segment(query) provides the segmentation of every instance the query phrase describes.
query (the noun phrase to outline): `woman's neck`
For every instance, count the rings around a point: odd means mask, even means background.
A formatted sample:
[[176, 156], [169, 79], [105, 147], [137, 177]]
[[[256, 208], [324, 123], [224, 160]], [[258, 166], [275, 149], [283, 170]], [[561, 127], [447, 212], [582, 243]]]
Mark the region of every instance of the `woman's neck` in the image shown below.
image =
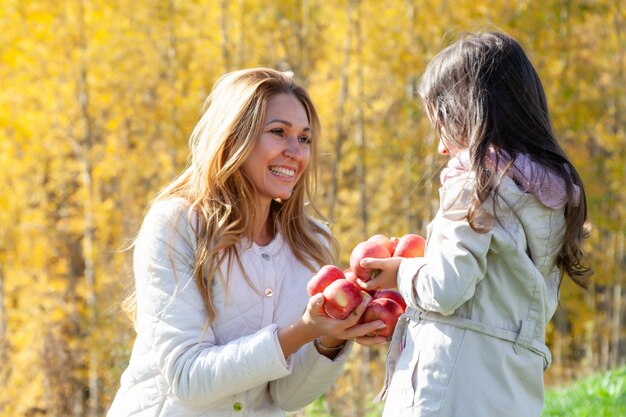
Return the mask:
[[252, 239], [256, 244], [261, 246], [265, 246], [271, 242], [274, 237], [274, 228], [272, 222], [270, 218], [270, 209], [271, 201], [270, 203], [259, 208], [258, 212], [258, 216], [253, 222], [253, 228]]

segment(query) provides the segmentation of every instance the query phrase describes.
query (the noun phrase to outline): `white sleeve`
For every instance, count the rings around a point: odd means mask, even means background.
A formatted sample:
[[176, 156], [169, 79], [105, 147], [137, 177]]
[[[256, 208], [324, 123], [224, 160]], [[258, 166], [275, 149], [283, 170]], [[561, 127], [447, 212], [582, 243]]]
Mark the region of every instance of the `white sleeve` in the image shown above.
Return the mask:
[[430, 225], [425, 258], [403, 259], [398, 270], [398, 288], [410, 305], [416, 306], [448, 316], [474, 295], [476, 286], [485, 276], [487, 268], [487, 259], [493, 232], [479, 233], [472, 230], [466, 217], [471, 194], [472, 182], [465, 177], [461, 177], [453, 183], [451, 188], [442, 194], [441, 208], [436, 217]]
[[152, 334], [151, 338], [158, 365], [174, 395], [185, 401], [204, 400], [214, 404], [227, 397], [289, 374], [290, 368], [275, 341], [276, 325], [270, 325], [253, 334], [224, 345], [215, 345], [215, 337], [207, 321], [204, 305], [198, 290], [193, 273], [195, 253], [195, 235], [187, 219], [187, 209], [165, 204], [147, 215], [135, 248], [135, 272], [138, 283], [138, 325]]
[[348, 341], [339, 355], [332, 360], [320, 354], [312, 343], [306, 344], [292, 355], [294, 366], [291, 374], [270, 383], [270, 394], [278, 406], [285, 411], [295, 411], [304, 407], [315, 400], [328, 391], [335, 380], [342, 372], [343, 366], [348, 358], [353, 345], [353, 341]]

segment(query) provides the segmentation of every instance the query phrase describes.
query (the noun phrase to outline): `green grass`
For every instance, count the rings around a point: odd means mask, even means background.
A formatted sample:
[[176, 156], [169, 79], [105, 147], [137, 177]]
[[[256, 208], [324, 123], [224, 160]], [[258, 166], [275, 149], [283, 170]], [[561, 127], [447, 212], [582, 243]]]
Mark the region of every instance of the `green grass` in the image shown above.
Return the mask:
[[[566, 387], [546, 390], [544, 408], [541, 417], [626, 417], [626, 367], [622, 367], [615, 370], [595, 375], [572, 383]], [[324, 396], [305, 409], [293, 414], [287, 414], [291, 417], [340, 417], [330, 414]], [[367, 417], [376, 417], [382, 415], [382, 404], [368, 404]]]
[[592, 376], [583, 380], [577, 381], [566, 387], [559, 389], [547, 390], [542, 417], [626, 417], [626, 366], [615, 370]]

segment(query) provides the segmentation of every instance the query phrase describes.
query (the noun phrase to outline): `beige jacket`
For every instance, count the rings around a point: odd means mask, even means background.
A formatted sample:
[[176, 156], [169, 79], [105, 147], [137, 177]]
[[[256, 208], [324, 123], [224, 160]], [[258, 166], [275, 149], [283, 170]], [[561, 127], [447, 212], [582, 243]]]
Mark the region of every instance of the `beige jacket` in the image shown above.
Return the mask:
[[[500, 221], [486, 234], [473, 232], [465, 218], [474, 182], [472, 175], [466, 172], [450, 181], [440, 192], [440, 210], [429, 226], [425, 258], [404, 259], [398, 271], [399, 290], [412, 308], [399, 324], [390, 347], [389, 366], [395, 370], [388, 389], [384, 417], [420, 416], [507, 417], [531, 417], [540, 415], [543, 402], [543, 372], [550, 362], [550, 355], [545, 343], [545, 327], [556, 309], [560, 274], [555, 265], [564, 230], [564, 211], [546, 208], [533, 195], [523, 193], [510, 178], [505, 177], [500, 188], [496, 211]], [[489, 200], [484, 204], [485, 209], [492, 212], [493, 201]]]
[[313, 273], [298, 261], [280, 234], [268, 245], [263, 247], [244, 241], [238, 247], [242, 263], [255, 288], [249, 285], [237, 263], [233, 263], [228, 289], [220, 279], [213, 280], [212, 295], [216, 310], [216, 319], [206, 329], [206, 312], [193, 275], [193, 266], [196, 247], [194, 231], [187, 218], [187, 206], [181, 199], [157, 203], [147, 215], [137, 240], [134, 253], [134, 268], [137, 292], [136, 338], [128, 367], [121, 377], [121, 386], [108, 413], [108, 417], [140, 416], [145, 417], [273, 417], [284, 416], [285, 412], [302, 408], [328, 390], [347, 358], [350, 345], [333, 361], [319, 354], [312, 344], [307, 344], [288, 358], [284, 357], [276, 333], [278, 327], [290, 325], [301, 316], [308, 301], [306, 285]]

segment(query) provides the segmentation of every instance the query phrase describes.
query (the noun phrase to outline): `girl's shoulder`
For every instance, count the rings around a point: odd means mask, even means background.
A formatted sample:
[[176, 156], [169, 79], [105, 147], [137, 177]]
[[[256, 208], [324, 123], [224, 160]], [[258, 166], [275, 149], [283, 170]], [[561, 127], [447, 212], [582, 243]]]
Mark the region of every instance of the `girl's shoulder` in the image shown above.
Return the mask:
[[458, 218], [465, 218], [470, 205], [471, 201], [476, 185], [475, 175], [469, 171], [465, 171], [447, 179], [439, 190], [440, 204], [440, 208], [447, 217]]
[[[516, 218], [524, 211], [532, 210], [536, 213], [541, 212], [543, 217], [547, 216], [553, 210], [545, 206], [533, 195], [522, 190], [518, 184], [508, 176], [502, 174], [496, 181], [497, 187], [482, 204], [482, 209], [491, 216], [495, 215], [503, 220], [509, 217]], [[476, 191], [477, 181], [474, 173], [467, 171], [446, 181], [444, 186], [440, 188], [440, 208], [446, 217], [455, 220], [465, 219]]]

